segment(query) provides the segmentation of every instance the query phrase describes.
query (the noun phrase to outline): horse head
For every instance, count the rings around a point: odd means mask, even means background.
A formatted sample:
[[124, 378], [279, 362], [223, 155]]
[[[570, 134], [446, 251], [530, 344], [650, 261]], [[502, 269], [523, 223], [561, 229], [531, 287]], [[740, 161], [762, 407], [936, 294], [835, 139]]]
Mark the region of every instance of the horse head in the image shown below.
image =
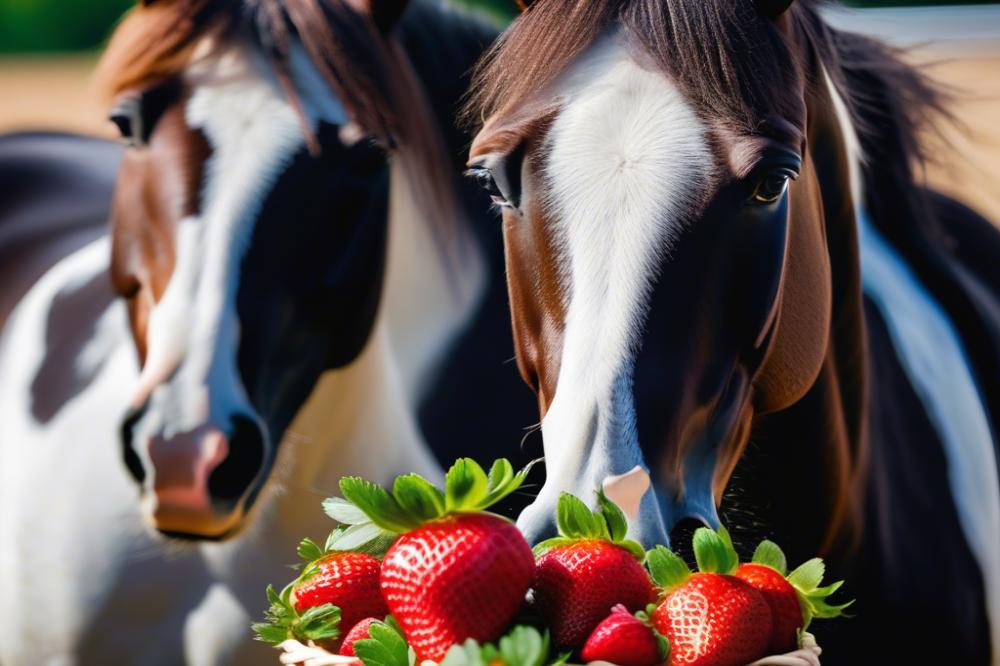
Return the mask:
[[[387, 149], [432, 131], [418, 107], [404, 117], [396, 113], [412, 82], [389, 35], [401, 3], [334, 3], [269, 0], [244, 5], [226, 0], [158, 1], [136, 9], [119, 27], [102, 62], [103, 77], [115, 100], [111, 116], [129, 147], [120, 170], [112, 212], [112, 274], [115, 287], [126, 302], [142, 373], [120, 431], [126, 467], [141, 486], [145, 516], [160, 532], [192, 538], [224, 538], [239, 530], [269, 475], [284, 431], [324, 371], [350, 365], [366, 346], [379, 306], [386, 252], [388, 181]], [[424, 165], [432, 181], [436, 168]]]
[[805, 396], [830, 361], [834, 282], [827, 236], [834, 198], [821, 191], [821, 181], [846, 164], [839, 135], [822, 155], [813, 150], [819, 133], [836, 134], [831, 116], [812, 115], [811, 97], [831, 101], [822, 81], [813, 80], [803, 33], [814, 12], [785, 2], [668, 2], [649, 0], [579, 4], [542, 0], [525, 11], [480, 67], [471, 109], [486, 121], [471, 149], [470, 168], [501, 207], [517, 358], [523, 378], [538, 393], [548, 478], [535, 503], [522, 515], [521, 526], [534, 538], [551, 532], [555, 504], [562, 490], [589, 497], [602, 486], [633, 511], [633, 533], [647, 543], [668, 543], [669, 532], [686, 518], [718, 526], [718, 505], [754, 429], [764, 416], [786, 410]]

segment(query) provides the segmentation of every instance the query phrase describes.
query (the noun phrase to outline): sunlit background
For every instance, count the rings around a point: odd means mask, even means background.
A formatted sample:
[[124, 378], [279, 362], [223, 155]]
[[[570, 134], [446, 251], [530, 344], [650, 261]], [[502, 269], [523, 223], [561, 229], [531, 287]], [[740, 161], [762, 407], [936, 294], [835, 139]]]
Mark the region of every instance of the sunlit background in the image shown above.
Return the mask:
[[[930, 1], [922, 0], [879, 0], [847, 2], [854, 10], [842, 18], [845, 27], [877, 34], [912, 50], [912, 59], [928, 65], [932, 74], [959, 94], [955, 112], [965, 127], [948, 133], [951, 149], [939, 151], [949, 161], [929, 166], [928, 177], [932, 184], [968, 202], [993, 219], [1000, 218], [1000, 86], [1000, 3]], [[91, 72], [102, 44], [120, 16], [133, 4], [132, 0], [0, 0], [0, 131], [57, 128], [112, 137], [113, 132], [90, 89]], [[513, 0], [465, 0], [500, 21], [510, 20], [517, 12]]]

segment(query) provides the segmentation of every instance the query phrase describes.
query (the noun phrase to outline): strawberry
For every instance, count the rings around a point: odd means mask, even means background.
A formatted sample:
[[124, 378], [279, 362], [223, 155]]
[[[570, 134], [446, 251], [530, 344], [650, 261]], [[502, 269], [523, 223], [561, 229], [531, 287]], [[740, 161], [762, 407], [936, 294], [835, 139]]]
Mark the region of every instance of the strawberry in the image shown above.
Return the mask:
[[597, 493], [600, 511], [592, 512], [580, 499], [563, 492], [557, 506], [557, 520], [560, 536], [541, 543], [534, 549], [537, 557], [532, 585], [535, 607], [551, 631], [555, 645], [576, 649], [582, 646], [596, 626], [606, 618], [611, 607], [621, 604], [631, 613], [642, 609], [655, 599], [656, 593], [649, 576], [642, 564], [645, 554], [640, 544], [625, 539], [627, 524], [623, 512], [602, 493]]
[[751, 563], [740, 564], [733, 575], [745, 581], [760, 592], [771, 610], [773, 622], [768, 654], [779, 654], [796, 649], [799, 629], [805, 630], [814, 617], [829, 618], [840, 616], [852, 602], [839, 605], [829, 605], [825, 599], [842, 586], [842, 580], [820, 589], [824, 568], [822, 560], [816, 558], [807, 562], [786, 577], [787, 566], [785, 556], [779, 547], [771, 541], [766, 540], [761, 542], [755, 551]]
[[587, 662], [602, 660], [621, 666], [655, 666], [666, 662], [670, 649], [668, 640], [649, 626], [647, 618], [643, 612], [636, 616], [632, 615], [625, 606], [619, 604], [613, 608], [611, 614], [596, 627], [587, 640], [581, 653], [583, 660]]
[[498, 639], [523, 605], [534, 567], [532, 550], [513, 522], [483, 511], [519, 487], [529, 470], [515, 474], [508, 460], [497, 460], [488, 474], [471, 459], [459, 459], [447, 473], [444, 493], [416, 474], [397, 477], [391, 492], [355, 476], [341, 480], [341, 492], [377, 526], [401, 534], [385, 554], [380, 575], [381, 590], [390, 611], [419, 659], [441, 660], [451, 646], [471, 638], [481, 643]]
[[771, 636], [772, 621], [770, 608], [759, 592], [744, 581], [731, 575], [739, 560], [723, 527], [717, 533], [702, 527], [694, 534], [694, 549], [700, 572], [692, 574], [682, 559], [660, 545], [647, 555], [653, 577], [663, 589], [663, 596], [651, 614], [652, 625], [671, 642], [670, 664], [692, 666], [742, 666], [764, 656]]
[[[278, 594], [269, 585], [267, 593], [272, 607], [266, 612], [267, 622], [254, 625], [259, 638], [276, 645], [289, 638], [314, 642], [328, 650], [336, 651], [340, 647], [341, 626], [352, 627], [363, 618], [370, 616], [385, 616], [388, 611], [380, 592], [379, 581], [380, 561], [368, 553], [322, 549], [310, 539], [304, 539], [299, 546], [298, 553], [307, 563], [299, 577]], [[328, 541], [328, 547], [336, 544], [341, 531], [335, 530]]]
[[376, 617], [368, 617], [355, 624], [346, 635], [340, 647], [339, 654], [342, 656], [355, 656], [354, 645], [356, 641], [370, 638], [370, 628], [372, 624], [379, 621]]

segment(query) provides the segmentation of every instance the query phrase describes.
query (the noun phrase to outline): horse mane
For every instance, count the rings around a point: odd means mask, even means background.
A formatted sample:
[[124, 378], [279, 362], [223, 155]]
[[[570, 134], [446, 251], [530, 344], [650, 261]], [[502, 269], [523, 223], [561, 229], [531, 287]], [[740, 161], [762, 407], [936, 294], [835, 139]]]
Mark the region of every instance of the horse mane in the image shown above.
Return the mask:
[[[806, 70], [801, 51], [771, 21], [758, 16], [751, 0], [592, 0], [583, 4], [574, 0], [539, 0], [519, 16], [478, 65], [464, 112], [466, 122], [478, 125], [493, 115], [502, 118], [528, 106], [567, 69], [569, 65], [602, 35], [617, 28], [642, 57], [667, 74], [703, 115], [740, 133], [767, 133], [768, 116], [794, 117], [802, 102], [796, 97]], [[828, 71], [849, 106], [863, 145], [883, 143], [886, 133], [893, 134], [897, 156], [907, 165], [927, 159], [923, 132], [945, 116], [947, 96], [923, 74], [903, 61], [903, 52], [864, 36], [835, 30], [823, 21], [820, 10], [827, 0], [798, 0], [790, 10], [792, 20]]]
[[795, 58], [778, 31], [754, 11], [752, 3], [723, 0], [596, 0], [584, 3], [573, 0], [539, 0], [518, 18], [481, 63], [476, 72], [465, 115], [468, 121], [476, 122], [492, 116], [503, 117], [524, 107], [560, 77], [570, 64], [603, 34], [618, 28], [639, 57], [651, 61], [653, 66], [667, 73], [699, 111], [722, 121], [738, 132], [757, 133], [766, 126], [768, 116], [795, 117], [802, 101], [795, 96], [800, 73], [798, 66], [787, 67]]
[[[271, 62], [286, 98], [300, 116], [311, 152], [320, 150], [306, 122], [288, 70], [290, 41], [297, 39], [330, 88], [368, 134], [389, 148], [408, 146], [413, 149], [399, 159], [410, 180], [418, 185], [412, 189], [417, 204], [431, 221], [443, 253], [459, 214], [451, 182], [450, 167], [454, 162], [442, 137], [443, 119], [436, 118], [428, 96], [409, 59], [392, 33], [384, 34], [371, 15], [348, 0], [160, 0], [136, 6], [117, 27], [97, 68], [97, 87], [107, 102], [129, 89], [139, 88], [181, 75], [193, 59], [209, 55], [233, 39], [245, 37], [259, 45]], [[418, 15], [427, 20], [430, 7], [419, 13], [410, 6], [401, 18], [396, 32], [405, 32]], [[450, 23], [463, 20], [455, 11], [448, 12]], [[439, 70], [454, 63], [437, 63]], [[450, 73], [432, 72], [442, 78]]]

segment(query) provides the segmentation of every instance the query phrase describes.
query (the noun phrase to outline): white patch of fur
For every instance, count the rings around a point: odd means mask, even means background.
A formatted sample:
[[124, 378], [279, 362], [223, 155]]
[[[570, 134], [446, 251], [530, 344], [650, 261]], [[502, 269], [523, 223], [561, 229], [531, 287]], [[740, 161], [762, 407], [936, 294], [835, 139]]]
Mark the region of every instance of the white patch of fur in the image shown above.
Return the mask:
[[641, 69], [614, 37], [598, 42], [569, 73], [561, 89], [563, 106], [549, 133], [550, 152], [544, 170], [549, 193], [547, 200], [562, 255], [569, 290], [561, 366], [556, 395], [543, 422], [548, 479], [524, 524], [553, 507], [560, 490], [591, 493], [607, 475], [621, 474], [644, 463], [638, 445], [631, 391], [631, 366], [644, 322], [646, 302], [660, 262], [683, 229], [683, 216], [709, 179], [712, 161], [705, 128], [681, 94], [663, 74]]
[[[304, 135], [296, 115], [273, 80], [273, 75], [257, 52], [241, 43], [226, 51], [200, 60], [188, 72], [195, 89], [186, 109], [187, 124], [203, 132], [214, 150], [207, 164], [201, 216], [182, 221], [177, 234], [177, 262], [164, 296], [151, 312], [149, 331], [149, 358], [134, 401], [140, 403], [152, 393], [160, 392], [161, 400], [142, 422], [143, 429], [169, 437], [175, 433], [193, 430], [207, 421], [224, 430], [234, 414], [254, 415], [239, 377], [236, 359], [240, 327], [236, 307], [240, 264], [262, 203], [285, 167], [304, 144]], [[327, 91], [298, 44], [292, 50], [292, 78], [306, 88], [301, 95], [309, 121], [345, 122], [346, 114], [334, 96]]]
[[938, 435], [948, 462], [948, 479], [962, 531], [983, 575], [992, 646], [995, 654], [1000, 648], [1000, 488], [994, 444], [987, 416], [959, 334], [943, 308], [937, 303], [902, 257], [881, 235], [871, 223], [864, 208], [860, 145], [844, 101], [826, 75], [850, 159], [852, 195], [859, 225], [863, 285], [865, 293], [876, 303], [885, 321], [900, 362]]

